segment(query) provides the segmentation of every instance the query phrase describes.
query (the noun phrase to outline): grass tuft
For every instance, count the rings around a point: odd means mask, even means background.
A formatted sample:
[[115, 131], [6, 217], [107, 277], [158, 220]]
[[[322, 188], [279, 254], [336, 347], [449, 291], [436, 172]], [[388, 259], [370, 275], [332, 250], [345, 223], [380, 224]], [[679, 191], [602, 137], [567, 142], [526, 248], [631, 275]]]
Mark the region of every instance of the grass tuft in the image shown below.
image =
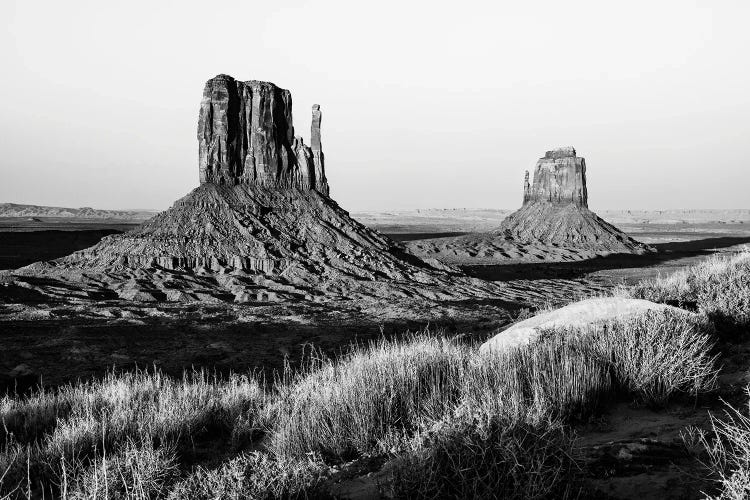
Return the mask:
[[[727, 403], [724, 420], [711, 415], [711, 432], [706, 432], [693, 427], [684, 437], [687, 443], [692, 447], [696, 445], [704, 451], [707, 458], [704, 463], [715, 479], [719, 488], [718, 495], [706, 498], [714, 498], [718, 500], [740, 500], [750, 497], [750, 417]], [[750, 385], [745, 390], [747, 398], [750, 398]]]
[[316, 457], [310, 455], [304, 459], [284, 462], [279, 461], [264, 453], [254, 452], [243, 454], [224, 463], [215, 470], [199, 467], [185, 479], [176, 484], [168, 495], [169, 500], [180, 500], [186, 498], [198, 500], [253, 498], [258, 499], [291, 498], [320, 498], [326, 495], [316, 490], [326, 478], [329, 469]]
[[629, 289], [625, 289], [622, 293], [637, 298], [641, 298], [657, 302], [698, 309], [714, 321], [720, 329], [734, 333], [745, 333], [750, 325], [750, 250], [746, 249], [738, 254], [730, 256], [712, 256], [696, 265], [677, 272], [669, 276], [643, 281]]
[[393, 480], [393, 497], [400, 498], [496, 498], [520, 499], [565, 498], [570, 480], [580, 472], [572, 456], [573, 439], [558, 422], [547, 422], [534, 425], [516, 422], [506, 422], [494, 417], [491, 421], [458, 419], [442, 421], [421, 437], [414, 452], [403, 457], [399, 462]]
[[[185, 375], [181, 380], [168, 377], [159, 372], [151, 373], [140, 371], [134, 373], [110, 374], [102, 380], [66, 386], [53, 393], [42, 392], [26, 397], [6, 397], [0, 409], [1, 437], [0, 470], [6, 471], [0, 491], [30, 482], [30, 487], [43, 492], [51, 493], [62, 485], [65, 476], [104, 459], [106, 453], [115, 458], [122, 450], [124, 457], [133, 456], [133, 443], [139, 443], [138, 450], [175, 447], [176, 452], [189, 455], [195, 442], [203, 436], [215, 437], [231, 433], [235, 421], [241, 416], [253, 415], [262, 404], [265, 396], [262, 386], [252, 378], [234, 375], [224, 381], [200, 371]], [[109, 462], [113, 467], [120, 462]]]

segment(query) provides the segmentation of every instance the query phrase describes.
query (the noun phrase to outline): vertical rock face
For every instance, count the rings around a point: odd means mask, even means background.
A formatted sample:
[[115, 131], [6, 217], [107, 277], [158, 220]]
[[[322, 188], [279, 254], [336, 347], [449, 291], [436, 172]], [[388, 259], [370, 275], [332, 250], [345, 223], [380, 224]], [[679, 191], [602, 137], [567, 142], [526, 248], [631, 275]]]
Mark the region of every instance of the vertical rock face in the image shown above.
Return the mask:
[[227, 75], [219, 75], [206, 83], [200, 109], [198, 126], [199, 156], [199, 175], [201, 184], [237, 185], [242, 184], [284, 188], [314, 189], [328, 195], [328, 186], [325, 176], [322, 152], [320, 148], [320, 108], [316, 105], [313, 111], [313, 130], [317, 130], [317, 135], [313, 135], [313, 140], [318, 146], [318, 151], [305, 146], [301, 138], [294, 136], [291, 93], [268, 82], [254, 81], [240, 82]]
[[574, 147], [565, 147], [546, 152], [545, 156], [539, 159], [534, 170], [533, 184], [529, 187], [528, 180], [528, 171], [526, 175], [524, 189], [524, 205], [538, 201], [543, 201], [555, 204], [573, 204], [580, 207], [587, 207], [586, 169], [585, 158], [577, 157]]

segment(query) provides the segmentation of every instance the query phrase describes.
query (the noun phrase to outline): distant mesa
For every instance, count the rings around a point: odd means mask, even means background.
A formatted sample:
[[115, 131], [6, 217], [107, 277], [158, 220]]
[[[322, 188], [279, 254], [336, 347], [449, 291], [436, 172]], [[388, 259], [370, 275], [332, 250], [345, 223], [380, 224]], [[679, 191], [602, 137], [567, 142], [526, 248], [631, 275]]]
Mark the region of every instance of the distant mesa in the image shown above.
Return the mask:
[[581, 260], [609, 254], [641, 254], [654, 251], [650, 247], [633, 239], [589, 210], [585, 159], [577, 156], [576, 151], [572, 146], [548, 151], [538, 160], [534, 169], [533, 182], [529, 183], [529, 172], [525, 172], [523, 188], [523, 206], [505, 219], [497, 229], [484, 233], [477, 233], [456, 237], [412, 241], [408, 244], [409, 250], [419, 256], [436, 258], [446, 263], [459, 264], [488, 264], [513, 261], [530, 262]]
[[419, 297], [427, 299], [495, 296], [501, 286], [473, 279], [436, 261], [431, 265], [409, 253], [389, 239], [355, 221], [330, 198], [321, 141], [321, 106], [312, 106], [310, 147], [294, 134], [291, 93], [269, 82], [236, 80], [226, 75], [219, 75], [206, 82], [199, 112], [197, 137], [199, 145], [198, 169], [200, 185], [173, 205], [130, 232], [103, 238], [97, 245], [52, 262], [37, 263], [15, 271], [14, 276], [48, 276], [85, 288], [85, 296], [146, 301], [218, 301], [241, 302], [368, 297], [378, 298]]
[[87, 207], [79, 208], [71, 208], [31, 205], [8, 203], [0, 203], [0, 217], [22, 217], [30, 220], [34, 218], [43, 217], [73, 219], [114, 219], [132, 221], [142, 221], [147, 219], [152, 216], [156, 212], [144, 210], [98, 210]]

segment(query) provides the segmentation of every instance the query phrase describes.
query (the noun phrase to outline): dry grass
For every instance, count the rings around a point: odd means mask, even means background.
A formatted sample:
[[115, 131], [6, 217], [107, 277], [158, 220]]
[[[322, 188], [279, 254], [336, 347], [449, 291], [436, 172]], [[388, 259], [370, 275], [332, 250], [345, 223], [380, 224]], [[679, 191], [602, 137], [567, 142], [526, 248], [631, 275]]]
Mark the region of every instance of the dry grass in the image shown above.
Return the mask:
[[392, 482], [392, 493], [395, 498], [506, 498], [511, 499], [566, 498], [574, 487], [576, 478], [580, 472], [573, 457], [572, 439], [559, 422], [554, 421], [531, 424], [504, 421], [498, 417], [489, 421], [458, 418], [441, 422], [422, 435], [412, 451], [399, 459]]
[[[366, 456], [387, 456], [411, 470], [395, 467], [393, 488], [413, 496], [446, 496], [478, 494], [496, 489], [506, 496], [532, 497], [564, 492], [576, 465], [570, 457], [571, 440], [563, 424], [593, 414], [604, 400], [621, 391], [657, 403], [678, 392], [692, 393], [710, 388], [714, 375], [709, 338], [698, 326], [676, 318], [652, 316], [620, 325], [612, 324], [577, 332], [548, 332], [542, 343], [501, 353], [480, 354], [476, 345], [424, 332], [403, 341], [382, 340], [336, 360], [315, 356], [302, 371], [285, 375], [268, 394], [253, 378], [234, 376], [222, 381], [197, 372], [175, 381], [158, 373], [111, 374], [103, 380], [65, 387], [53, 393], [39, 393], [26, 398], [4, 397], [0, 411], [5, 428], [0, 470], [8, 470], [1, 482], [3, 492], [22, 497], [44, 492], [47, 497], [84, 498], [154, 498], [190, 496], [198, 498], [283, 497], [306, 494], [326, 479], [329, 464]], [[219, 439], [229, 453], [233, 441], [262, 427], [266, 430], [265, 450], [228, 457], [216, 467], [189, 468], [190, 447], [202, 439]]]
[[383, 341], [338, 360], [317, 360], [309, 369], [278, 389], [270, 446], [278, 456], [295, 457], [310, 451], [342, 460], [359, 454], [385, 452], [393, 448], [393, 443], [453, 414], [456, 408], [468, 408], [487, 417], [534, 423], [552, 416], [565, 419], [585, 417], [595, 411], [602, 397], [611, 394], [615, 386], [650, 403], [661, 404], [678, 391], [693, 394], [710, 389], [715, 381], [714, 358], [710, 355], [712, 343], [706, 324], [687, 315], [666, 312], [648, 314], [628, 322], [599, 325], [583, 331], [547, 332], [543, 342], [501, 354], [478, 354], [476, 347], [438, 336], [418, 335], [407, 341]]
[[533, 497], [560, 493], [574, 467], [566, 451], [571, 446], [562, 424], [593, 414], [603, 400], [621, 392], [653, 404], [663, 404], [676, 393], [695, 394], [713, 388], [716, 376], [711, 339], [703, 323], [683, 314], [655, 313], [623, 323], [611, 323], [576, 332], [567, 331], [549, 332], [541, 343], [498, 354], [479, 354], [476, 347], [441, 337], [419, 335], [406, 342], [383, 341], [340, 360], [317, 360], [313, 367], [280, 390], [271, 430], [270, 449], [281, 458], [299, 457], [312, 451], [335, 461], [371, 454], [387, 454], [400, 458], [408, 472], [397, 474], [396, 487], [414, 496], [432, 497], [477, 494], [497, 490], [505, 496]]
[[[723, 420], [711, 415], [711, 432], [708, 433], [692, 427], [684, 437], [690, 447], [697, 446], [704, 451], [707, 458], [704, 463], [715, 478], [719, 487], [719, 494], [714, 497], [706, 497], [724, 500], [742, 500], [750, 497], [750, 418], [741, 411], [727, 404], [727, 408]], [[745, 392], [750, 399], [750, 385]]]
[[4, 397], [0, 403], [0, 420], [3, 424], [3, 448], [0, 454], [0, 470], [5, 471], [1, 490], [16, 489], [21, 485], [27, 490], [51, 493], [67, 485], [80, 484], [87, 477], [98, 479], [95, 464], [99, 463], [102, 472], [113, 466], [118, 470], [140, 460], [162, 463], [174, 462], [178, 451], [185, 453], [203, 433], [213, 436], [231, 432], [237, 419], [242, 415], [254, 414], [263, 404], [264, 390], [255, 379], [233, 375], [227, 380], [220, 380], [203, 373], [191, 373], [179, 381], [157, 373], [136, 372], [118, 375], [110, 374], [103, 380], [67, 386], [53, 393], [40, 393], [24, 398]]
[[174, 450], [167, 446], [156, 448], [151, 442], [137, 443], [128, 440], [114, 456], [95, 457], [88, 465], [79, 464], [71, 471], [66, 469], [61, 477], [62, 483], [60, 497], [72, 499], [122, 498], [143, 500], [162, 497], [168, 492], [168, 486], [178, 474]]
[[445, 337], [422, 334], [405, 341], [381, 341], [365, 349], [359, 350], [340, 360], [319, 360], [289, 384], [279, 388], [269, 446], [279, 457], [297, 457], [312, 451], [330, 459], [343, 460], [365, 454], [376, 454], [396, 451], [414, 434], [453, 413], [458, 407], [467, 407], [490, 418], [498, 415], [513, 421], [540, 421], [553, 414], [566, 416], [575, 410], [587, 411], [599, 394], [609, 391], [610, 383], [606, 364], [590, 358], [579, 347], [563, 342], [549, 342], [535, 348], [517, 350], [502, 356], [481, 356], [475, 347]]
[[611, 322], [590, 327], [578, 333], [585, 344], [600, 358], [609, 360], [614, 378], [623, 390], [650, 405], [662, 405], [675, 394], [682, 393], [693, 396], [710, 390], [715, 386], [717, 374], [715, 366], [717, 355], [712, 353], [714, 348], [710, 325], [704, 318], [666, 310], [662, 311], [651, 311], [625, 322]]
[[241, 455], [226, 462], [216, 469], [199, 467], [186, 478], [173, 486], [168, 498], [172, 500], [180, 500], [186, 498], [197, 500], [230, 499], [319, 498], [324, 497], [324, 493], [316, 490], [329, 474], [329, 468], [314, 456], [283, 462], [275, 459], [267, 453], [254, 452]]
[[712, 256], [699, 264], [677, 272], [667, 277], [644, 281], [629, 289], [624, 290], [625, 294], [633, 297], [688, 307], [695, 307], [718, 323], [721, 328], [738, 330], [744, 333], [750, 325], [750, 249], [732, 256]]

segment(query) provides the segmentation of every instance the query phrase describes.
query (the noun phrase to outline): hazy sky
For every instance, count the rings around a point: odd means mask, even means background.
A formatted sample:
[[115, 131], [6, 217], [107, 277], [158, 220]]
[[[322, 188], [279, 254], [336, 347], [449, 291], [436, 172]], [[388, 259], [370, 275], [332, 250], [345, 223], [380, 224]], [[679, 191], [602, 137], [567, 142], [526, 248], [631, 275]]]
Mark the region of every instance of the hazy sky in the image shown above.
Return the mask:
[[292, 91], [296, 132], [309, 141], [310, 106], [319, 102], [323, 113], [322, 138], [332, 196], [347, 210], [459, 207], [515, 208], [521, 204], [523, 175], [548, 148], [572, 144], [587, 161], [591, 208], [746, 208], [750, 206], [750, 33], [749, 1], [465, 1], [210, 1], [1, 0], [0, 5], [0, 202], [107, 208], [165, 208], [198, 184], [196, 120], [204, 81], [221, 72], [242, 80], [265, 79]]

